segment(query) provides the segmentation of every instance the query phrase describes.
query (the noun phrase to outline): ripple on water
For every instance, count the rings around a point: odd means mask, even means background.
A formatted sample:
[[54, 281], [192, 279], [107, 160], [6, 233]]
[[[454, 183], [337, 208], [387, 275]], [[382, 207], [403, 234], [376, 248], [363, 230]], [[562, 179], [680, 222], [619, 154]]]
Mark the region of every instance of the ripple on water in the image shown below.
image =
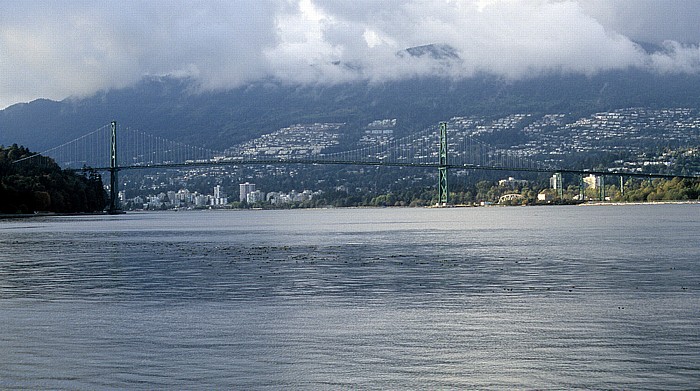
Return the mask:
[[[689, 389], [700, 383], [700, 271], [692, 234], [699, 223], [672, 208], [662, 212], [687, 226], [675, 230], [661, 219], [636, 216], [637, 209], [518, 209], [514, 213], [524, 219], [499, 228], [508, 210], [434, 210], [327, 211], [323, 211], [207, 215], [212, 220], [192, 228], [183, 215], [131, 216], [110, 226], [103, 220], [45, 220], [30, 228], [3, 229], [0, 244], [0, 388], [38, 389], [268, 388], [451, 389]], [[598, 227], [610, 213], [620, 213], [614, 224], [632, 224], [607, 233]], [[646, 231], [632, 231], [633, 224], [654, 224], [654, 243]], [[305, 231], [298, 226], [301, 220], [309, 222]]]

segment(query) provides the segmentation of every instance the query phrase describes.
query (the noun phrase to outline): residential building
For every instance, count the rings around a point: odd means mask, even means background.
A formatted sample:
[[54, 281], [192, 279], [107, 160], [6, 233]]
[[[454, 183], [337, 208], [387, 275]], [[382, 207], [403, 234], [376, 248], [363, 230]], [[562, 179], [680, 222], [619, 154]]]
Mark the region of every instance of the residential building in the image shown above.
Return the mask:
[[551, 189], [558, 190], [562, 188], [562, 177], [561, 173], [555, 173], [550, 179], [550, 187]]
[[240, 184], [239, 183], [240, 192], [239, 201], [242, 202], [247, 201], [247, 195], [253, 192], [256, 191], [256, 185], [251, 183], [247, 182], [246, 183]]
[[263, 193], [259, 190], [255, 190], [255, 191], [250, 192], [246, 195], [246, 199], [247, 203], [252, 204], [260, 201], [264, 201], [265, 199], [265, 194]]
[[506, 179], [499, 180], [499, 186], [514, 188], [516, 188], [520, 186], [525, 186], [529, 183], [528, 182], [527, 180], [520, 180], [516, 179], [513, 177], [508, 177], [510, 178]]
[[601, 182], [601, 178], [598, 176], [591, 174], [588, 176], [583, 178], [583, 180], [587, 188], [596, 189], [600, 186]]
[[214, 194], [212, 200], [212, 205], [216, 206], [225, 205], [229, 202], [226, 195], [222, 189], [220, 185], [218, 185], [214, 187], [213, 192]]

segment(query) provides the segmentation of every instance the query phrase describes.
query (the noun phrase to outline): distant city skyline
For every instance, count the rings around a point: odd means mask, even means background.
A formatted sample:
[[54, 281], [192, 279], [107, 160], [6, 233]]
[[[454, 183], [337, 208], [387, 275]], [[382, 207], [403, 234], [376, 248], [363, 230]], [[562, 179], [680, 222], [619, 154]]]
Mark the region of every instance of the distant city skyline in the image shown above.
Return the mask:
[[[668, 73], [698, 73], [700, 69], [700, 27], [700, 2], [647, 0], [621, 2], [609, 0], [573, 1], [538, 0], [525, 2], [492, 0], [457, 1], [417, 0], [372, 1], [302, 0], [171, 2], [126, 1], [122, 2], [42, 1], [4, 3], [0, 23], [0, 108], [40, 98], [60, 99], [90, 95], [101, 90], [130, 86], [147, 76], [187, 77], [196, 81], [203, 90], [224, 89], [263, 79], [289, 83], [313, 83], [330, 84], [357, 80], [378, 82], [417, 76], [438, 75], [457, 79], [487, 73], [509, 80], [545, 73], [572, 73], [589, 75], [608, 70], [637, 68]], [[405, 49], [430, 44], [444, 45], [454, 51], [442, 58], [431, 55], [400, 55]], [[636, 42], [656, 44], [650, 53]]]

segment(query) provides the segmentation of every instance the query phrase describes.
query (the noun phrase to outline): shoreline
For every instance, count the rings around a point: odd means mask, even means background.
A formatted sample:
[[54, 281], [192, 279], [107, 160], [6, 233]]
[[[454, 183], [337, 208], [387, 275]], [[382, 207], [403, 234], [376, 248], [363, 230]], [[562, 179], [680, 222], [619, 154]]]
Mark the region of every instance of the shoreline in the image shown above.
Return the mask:
[[[700, 204], [700, 200], [685, 200], [683, 201], [662, 201], [640, 202], [607, 202], [595, 201], [573, 204], [543, 204], [523, 205], [528, 207], [549, 206], [626, 206], [649, 205], [693, 205]], [[375, 206], [331, 207], [299, 208], [293, 208], [296, 209], [370, 209], [374, 208], [378, 209], [391, 208], [416, 208], [445, 209], [456, 208], [460, 209], [467, 208], [515, 207], [524, 207], [519, 205], [502, 205], [494, 204], [485, 206], [477, 205], [459, 205], [437, 206], [433, 205], [429, 206], [412, 207], [408, 206]], [[0, 214], [0, 220], [5, 219], [22, 219], [46, 217], [64, 217], [87, 216], [108, 216], [116, 214], [104, 211], [102, 212], [62, 213], [47, 212], [27, 214]], [[290, 209], [244, 209], [223, 208], [219, 209], [191, 209], [194, 211], [198, 210], [205, 211], [234, 211], [257, 210], [292, 210]], [[164, 212], [177, 212], [180, 210], [130, 210], [128, 211], [121, 211], [117, 214], [140, 213], [149, 212], [153, 213]]]
[[0, 219], [13, 219], [28, 218], [51, 217], [60, 217], [83, 216], [108, 215], [111, 213], [106, 212], [77, 212], [73, 213], [45, 212], [41, 212], [39, 213], [11, 214], [0, 214]]
[[579, 206], [621, 206], [644, 205], [662, 205], [677, 204], [681, 205], [686, 204], [700, 204], [700, 200], [694, 200], [672, 201], [655, 201], [633, 202], [614, 202], [604, 201], [606, 202], [599, 201], [595, 201], [583, 203], [579, 204]]

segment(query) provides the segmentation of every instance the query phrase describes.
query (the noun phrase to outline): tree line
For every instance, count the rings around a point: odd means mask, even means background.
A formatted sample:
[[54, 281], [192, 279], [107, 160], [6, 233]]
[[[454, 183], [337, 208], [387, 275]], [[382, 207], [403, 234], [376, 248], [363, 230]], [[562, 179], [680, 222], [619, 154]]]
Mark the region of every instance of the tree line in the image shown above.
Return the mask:
[[15, 144], [9, 147], [0, 146], [0, 213], [9, 214], [23, 214], [39, 212], [72, 213], [81, 213], [102, 211], [107, 203], [107, 196], [104, 189], [101, 175], [95, 171], [87, 169], [80, 173], [61, 169], [52, 159], [40, 156], [24, 159], [36, 155], [24, 147]]
[[[584, 189], [584, 200], [580, 199], [580, 190], [578, 186], [568, 186], [563, 192], [564, 198], [560, 199], [556, 191], [543, 184], [539, 185], [534, 181], [528, 185], [515, 187], [501, 186], [495, 181], [482, 180], [470, 185], [464, 185], [450, 192], [450, 203], [458, 205], [477, 205], [483, 203], [498, 204], [500, 197], [506, 194], [518, 194], [523, 197], [499, 203], [508, 205], [567, 204], [589, 201], [598, 201], [601, 194], [605, 194], [606, 201], [617, 202], [693, 201], [700, 201], [700, 180], [675, 178], [649, 180], [629, 179], [624, 182], [624, 188], [622, 192], [618, 184], [606, 185], [605, 193], [598, 189]], [[380, 194], [364, 193], [350, 193], [342, 191], [331, 191], [323, 193], [320, 197], [307, 201], [276, 206], [263, 202], [254, 204], [234, 203], [231, 207], [238, 208], [258, 207], [279, 209], [333, 206], [338, 207], [361, 207], [406, 206], [417, 207], [434, 205], [437, 201], [437, 195], [434, 187], [413, 188], [403, 189]], [[550, 195], [544, 201], [537, 198], [541, 192]]]

